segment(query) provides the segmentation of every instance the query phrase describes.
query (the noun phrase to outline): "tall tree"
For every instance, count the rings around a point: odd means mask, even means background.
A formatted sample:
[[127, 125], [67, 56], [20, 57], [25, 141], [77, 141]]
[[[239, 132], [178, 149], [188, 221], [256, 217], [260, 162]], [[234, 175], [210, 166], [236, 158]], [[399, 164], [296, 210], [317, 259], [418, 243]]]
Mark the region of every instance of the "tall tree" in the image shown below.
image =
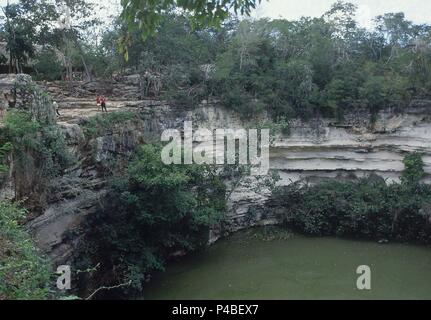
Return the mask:
[[57, 47], [63, 54], [65, 58], [66, 75], [67, 79], [72, 80], [73, 78], [73, 71], [74, 59], [79, 61], [77, 63], [83, 66], [88, 80], [91, 80], [91, 72], [85, 60], [81, 42], [85, 37], [89, 29], [94, 27], [100, 23], [100, 20], [97, 18], [95, 13], [96, 5], [84, 0], [55, 0], [58, 10], [60, 19], [58, 28], [54, 31], [57, 36]]
[[54, 4], [43, 0], [22, 0], [13, 4], [8, 3], [2, 8], [3, 16], [3, 22], [1, 26], [2, 35], [7, 44], [6, 48], [9, 54], [9, 72], [21, 72], [24, 65], [28, 60], [34, 56], [35, 50], [35, 45], [40, 42], [45, 32], [51, 28], [57, 17]]
[[[218, 27], [222, 22], [228, 18], [231, 12], [237, 14], [249, 16], [251, 12], [262, 0], [197, 0], [193, 1], [185, 0], [122, 0], [123, 11], [121, 16], [128, 26], [129, 31], [140, 30], [142, 38], [145, 39], [150, 35], [154, 33], [167, 13], [171, 13], [178, 10], [187, 15], [194, 26], [207, 26]], [[127, 47], [130, 42], [130, 34], [126, 33], [120, 40], [120, 48], [124, 53], [126, 60], [128, 59], [128, 52]]]

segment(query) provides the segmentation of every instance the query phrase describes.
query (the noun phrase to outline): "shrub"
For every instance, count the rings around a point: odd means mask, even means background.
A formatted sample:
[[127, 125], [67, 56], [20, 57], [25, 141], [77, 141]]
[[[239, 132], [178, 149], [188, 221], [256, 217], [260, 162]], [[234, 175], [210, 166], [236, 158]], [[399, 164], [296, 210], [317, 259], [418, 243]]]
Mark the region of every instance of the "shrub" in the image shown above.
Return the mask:
[[0, 299], [43, 299], [47, 298], [49, 294], [50, 272], [50, 267], [47, 261], [36, 248], [30, 237], [18, 222], [26, 215], [26, 211], [16, 204], [4, 201], [0, 201]]
[[6, 115], [4, 122], [4, 128], [1, 134], [4, 140], [8, 141], [11, 145], [11, 150], [14, 156], [14, 159], [19, 167], [24, 168], [28, 164], [29, 156], [33, 159], [38, 167], [41, 169], [41, 176], [48, 178], [58, 175], [63, 169], [73, 162], [73, 158], [68, 151], [62, 134], [60, 130], [56, 125], [42, 124], [31, 119], [31, 114], [21, 111], [9, 111]]
[[140, 290], [147, 274], [155, 270], [163, 270], [166, 259], [175, 252], [195, 250], [206, 245], [208, 240], [209, 226], [218, 221], [225, 207], [225, 188], [213, 168], [191, 165], [166, 165], [161, 162], [159, 146], [146, 145], [139, 148], [126, 174], [114, 181], [103, 208], [95, 215], [90, 223], [93, 230], [89, 237], [90, 246], [85, 249], [93, 259], [101, 259], [107, 271], [112, 273], [111, 279], [114, 283], [132, 281], [133, 289]]
[[62, 67], [57, 55], [55, 51], [47, 48], [45, 48], [36, 56], [36, 64], [34, 65], [34, 69], [35, 73], [34, 76], [36, 80], [46, 80], [50, 81], [57, 80], [61, 80], [62, 71]]
[[423, 168], [424, 164], [421, 155], [418, 153], [413, 153], [406, 156], [403, 161], [405, 168], [401, 178], [402, 182], [408, 184], [414, 183], [418, 183], [423, 177], [425, 173]]
[[[431, 243], [431, 228], [426, 215], [421, 209], [431, 202], [431, 187], [427, 185], [418, 183], [414, 185], [404, 183], [387, 185], [384, 180], [376, 176], [372, 176], [351, 182], [333, 181], [324, 182], [316, 185], [301, 185], [297, 183], [278, 190], [274, 197], [282, 208], [282, 218], [287, 225], [307, 234], [325, 236], [333, 235], [374, 239], [395, 239], [405, 241]], [[424, 174], [418, 156], [414, 154], [405, 158], [406, 169], [403, 175], [409, 181], [415, 181]]]
[[89, 118], [84, 125], [84, 132], [86, 136], [91, 137], [96, 137], [101, 134], [110, 129], [136, 118], [136, 116], [133, 112], [125, 111], [119, 112], [113, 112], [94, 116]]

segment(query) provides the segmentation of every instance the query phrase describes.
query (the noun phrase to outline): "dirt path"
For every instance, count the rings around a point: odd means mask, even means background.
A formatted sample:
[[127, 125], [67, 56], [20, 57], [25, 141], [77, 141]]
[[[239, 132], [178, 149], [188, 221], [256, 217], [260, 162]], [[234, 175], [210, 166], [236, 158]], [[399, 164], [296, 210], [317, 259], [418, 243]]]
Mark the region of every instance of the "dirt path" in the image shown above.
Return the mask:
[[[70, 123], [83, 118], [88, 118], [102, 113], [101, 108], [96, 106], [96, 102], [92, 99], [68, 98], [61, 101], [57, 101], [59, 107], [59, 111], [60, 115], [58, 118], [58, 124]], [[111, 112], [132, 110], [137, 108], [147, 101], [114, 100], [110, 101], [108, 100], [106, 105], [108, 113]]]

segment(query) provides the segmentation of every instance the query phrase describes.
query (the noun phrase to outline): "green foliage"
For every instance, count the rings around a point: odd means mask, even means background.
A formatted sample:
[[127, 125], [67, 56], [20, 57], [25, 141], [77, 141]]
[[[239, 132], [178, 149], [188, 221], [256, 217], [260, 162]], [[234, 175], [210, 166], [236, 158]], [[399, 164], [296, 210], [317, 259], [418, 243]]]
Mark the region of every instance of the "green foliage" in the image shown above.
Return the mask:
[[[287, 225], [307, 234], [316, 235], [332, 235], [373, 239], [392, 239], [404, 241], [431, 243], [431, 226], [428, 220], [430, 212], [423, 211], [431, 202], [431, 190], [430, 186], [418, 183], [414, 185], [404, 183], [400, 184], [393, 183], [388, 185], [383, 179], [376, 176], [371, 176], [357, 181], [329, 181], [314, 185], [308, 185], [302, 186], [297, 183], [277, 191], [275, 199], [283, 209], [282, 217]], [[406, 157], [406, 170], [403, 175], [409, 182], [422, 176], [419, 157], [414, 154]]]
[[253, 99], [251, 95], [246, 92], [245, 90], [238, 86], [234, 86], [221, 95], [221, 101], [224, 106], [237, 112], [242, 116], [248, 118], [260, 113], [264, 110], [262, 103]]
[[89, 137], [95, 137], [105, 132], [110, 129], [114, 128], [116, 126], [121, 125], [128, 121], [136, 119], [136, 114], [132, 112], [124, 111], [119, 112], [113, 112], [101, 114], [88, 118], [84, 125], [84, 133]]
[[8, 2], [2, 8], [5, 19], [1, 27], [2, 38], [6, 41], [6, 49], [10, 55], [9, 64], [9, 72], [21, 73], [23, 67], [27, 62], [29, 58], [33, 58], [35, 54], [35, 46], [49, 31], [50, 24], [57, 19], [58, 16], [55, 8], [55, 4], [44, 1], [29, 1], [21, 0], [11, 4]]
[[425, 173], [424, 168], [424, 164], [421, 155], [418, 153], [411, 153], [404, 158], [403, 162], [405, 166], [405, 169], [402, 174], [401, 181], [406, 184], [415, 184], [419, 183], [422, 178], [424, 177]]
[[48, 298], [51, 280], [50, 267], [47, 261], [36, 248], [30, 237], [24, 229], [18, 222], [25, 217], [26, 211], [17, 204], [1, 201], [0, 204], [0, 299], [44, 299]]
[[4, 120], [5, 126], [5, 134], [8, 138], [11, 141], [19, 146], [31, 148], [36, 148], [37, 146], [35, 141], [36, 135], [40, 128], [39, 123], [31, 120], [31, 115], [25, 112], [19, 111], [9, 111], [6, 115]]
[[12, 149], [12, 144], [9, 142], [7, 142], [0, 146], [0, 174], [6, 172], [7, 170], [7, 166], [4, 165], [4, 161], [6, 156]]
[[368, 108], [371, 112], [375, 112], [379, 110], [383, 106], [388, 105], [387, 101], [389, 97], [386, 93], [384, 88], [385, 80], [383, 77], [374, 76], [369, 78], [363, 85], [360, 90], [360, 95], [364, 100]]
[[[410, 190], [397, 185], [387, 186], [384, 182], [378, 183], [368, 180], [362, 180], [356, 183], [331, 182], [312, 187], [308, 187], [295, 192], [285, 199], [291, 206], [296, 205], [295, 210], [291, 207], [287, 220], [296, 228], [308, 234], [364, 237], [371, 239], [383, 238], [416, 241], [430, 241], [429, 229], [426, 218], [419, 213], [424, 200], [430, 198], [430, 190], [426, 186], [417, 194], [412, 194]], [[295, 202], [292, 198], [293, 194], [297, 198]]]
[[122, 283], [131, 280], [133, 289], [141, 289], [147, 274], [155, 270], [163, 270], [167, 257], [179, 251], [191, 251], [206, 245], [210, 226], [219, 220], [225, 207], [225, 187], [213, 168], [194, 165], [165, 165], [160, 161], [161, 148], [151, 145], [145, 145], [140, 148], [124, 176], [115, 180], [108, 195], [109, 200], [101, 211], [93, 216], [91, 242], [95, 248], [91, 249], [92, 257], [103, 261], [102, 265], [108, 270], [115, 270], [111, 280], [115, 283]]
[[251, 11], [262, 0], [229, 0], [221, 2], [217, 0], [201, 0], [195, 1], [173, 0], [123, 0], [122, 3], [123, 8], [122, 17], [128, 25], [129, 29], [134, 30], [139, 29], [142, 33], [144, 39], [155, 32], [157, 27], [163, 19], [165, 14], [177, 9], [183, 10], [189, 15], [195, 25], [215, 26], [219, 26], [221, 22], [229, 17], [229, 12], [232, 11], [236, 14], [249, 15]]
[[[430, 99], [431, 80], [430, 25], [414, 25], [401, 13], [389, 13], [376, 18], [377, 27], [371, 31], [360, 28], [355, 21], [356, 6], [342, 1], [337, 2], [320, 18], [304, 17], [296, 21], [276, 20], [239, 21], [228, 17], [229, 8], [246, 14], [260, 1], [226, 1], [214, 7], [216, 1], [126, 0], [122, 2], [124, 10], [121, 18], [115, 20], [95, 46], [93, 41], [81, 40], [83, 30], [75, 28], [66, 34], [57, 30], [45, 39], [32, 40], [41, 43], [52, 42], [56, 48], [66, 55], [67, 72], [71, 75], [72, 67], [104, 78], [127, 71], [141, 74], [141, 97], [165, 99], [172, 105], [180, 107], [196, 107], [202, 100], [217, 101], [247, 118], [266, 110], [276, 119], [280, 117], [292, 118], [297, 117], [308, 118], [315, 115], [343, 118], [344, 114], [359, 109], [369, 110], [373, 117], [382, 108], [395, 107], [400, 111], [414, 99]], [[48, 64], [53, 53], [43, 50], [35, 67], [41, 78], [58, 77], [57, 63]], [[91, 26], [91, 6], [83, 4], [81, 0], [68, 1], [73, 13], [81, 16], [86, 22], [83, 26]], [[127, 48], [127, 60], [117, 50], [116, 39], [120, 39], [120, 47]], [[178, 15], [177, 8], [184, 9], [185, 14]]]
[[5, 140], [10, 142], [12, 147], [12, 153], [17, 166], [23, 170], [29, 165], [28, 160], [30, 156], [37, 166], [41, 169], [40, 175], [45, 178], [56, 176], [74, 160], [68, 151], [62, 134], [59, 128], [55, 125], [43, 125], [36, 121], [34, 121], [29, 113], [21, 111], [8, 111], [4, 120], [4, 127], [0, 134]]
[[[213, 100], [246, 116], [252, 116], [266, 110], [275, 117], [308, 117], [318, 114], [342, 118], [345, 113], [360, 109], [368, 109], [373, 116], [384, 107], [397, 107], [400, 111], [414, 99], [430, 99], [431, 79], [430, 26], [423, 24], [417, 25], [406, 19], [404, 13], [388, 13], [376, 18], [376, 28], [370, 31], [359, 27], [355, 21], [356, 6], [348, 2], [338, 1], [320, 18], [304, 17], [296, 21], [276, 20], [239, 21], [229, 16], [229, 12], [248, 14], [260, 0], [232, 1], [122, 0], [123, 12], [103, 34], [100, 42], [88, 38], [93, 30], [87, 28], [98, 23], [92, 14], [94, 5], [81, 0], [67, 1], [73, 20], [79, 20], [79, 28], [74, 23], [69, 31], [45, 27], [58, 16], [50, 3], [36, 0], [26, 6], [24, 1], [5, 7], [6, 17], [1, 34], [6, 41], [11, 43], [20, 65], [35, 54], [35, 44], [45, 45], [49, 43], [64, 54], [67, 74], [71, 76], [73, 69], [84, 71], [91, 79], [91, 74], [106, 77], [132, 71], [142, 75], [141, 96], [163, 98], [180, 107], [194, 107], [204, 100]], [[35, 67], [37, 78], [56, 79], [59, 71], [54, 52], [44, 49], [37, 58]], [[117, 50], [117, 39], [127, 53], [127, 60]], [[185, 10], [180, 15], [176, 9]]]
[[[196, 106], [202, 98], [213, 97], [224, 106], [248, 118], [266, 110], [275, 117], [309, 117], [318, 114], [343, 118], [344, 114], [359, 109], [368, 110], [374, 116], [381, 108], [394, 107], [401, 109], [407, 106], [412, 99], [428, 99], [431, 86], [431, 63], [429, 25], [416, 25], [406, 19], [403, 14], [388, 14], [377, 18], [377, 28], [371, 32], [359, 27], [355, 21], [356, 6], [338, 0], [321, 18], [302, 18], [296, 21], [276, 20], [241, 21], [229, 20], [216, 30], [210, 28], [194, 29], [190, 19], [165, 13], [166, 17], [158, 26], [156, 36], [148, 38], [146, 42], [139, 42], [138, 33], [129, 35], [129, 60], [126, 64], [141, 70], [152, 70], [160, 74], [163, 89], [168, 93], [169, 101], [180, 106]], [[202, 72], [202, 65], [211, 65], [213, 71], [209, 75]], [[197, 87], [199, 94], [191, 94]], [[155, 0], [154, 5], [161, 4]]]
[[33, 78], [36, 80], [49, 80], [47, 81], [59, 80], [61, 79], [62, 71], [62, 66], [55, 51], [45, 48], [41, 52], [36, 55], [36, 62], [34, 66], [35, 74], [34, 72]]

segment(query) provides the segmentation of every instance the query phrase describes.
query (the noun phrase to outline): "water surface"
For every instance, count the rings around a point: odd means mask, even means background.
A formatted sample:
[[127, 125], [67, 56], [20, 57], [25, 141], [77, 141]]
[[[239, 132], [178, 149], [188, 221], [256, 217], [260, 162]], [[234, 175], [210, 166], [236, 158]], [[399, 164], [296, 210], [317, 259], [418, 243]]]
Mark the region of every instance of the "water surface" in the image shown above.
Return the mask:
[[[249, 230], [220, 241], [202, 252], [185, 257], [168, 265], [166, 272], [156, 274], [146, 288], [143, 298], [148, 299], [431, 299], [431, 248], [400, 244], [380, 244], [372, 242], [345, 240], [333, 238], [310, 238], [295, 234], [290, 238], [284, 237], [270, 241], [263, 240], [261, 236], [262, 230]], [[368, 265], [371, 269], [371, 291], [359, 291], [356, 286], [357, 275], [356, 270], [359, 265]]]

